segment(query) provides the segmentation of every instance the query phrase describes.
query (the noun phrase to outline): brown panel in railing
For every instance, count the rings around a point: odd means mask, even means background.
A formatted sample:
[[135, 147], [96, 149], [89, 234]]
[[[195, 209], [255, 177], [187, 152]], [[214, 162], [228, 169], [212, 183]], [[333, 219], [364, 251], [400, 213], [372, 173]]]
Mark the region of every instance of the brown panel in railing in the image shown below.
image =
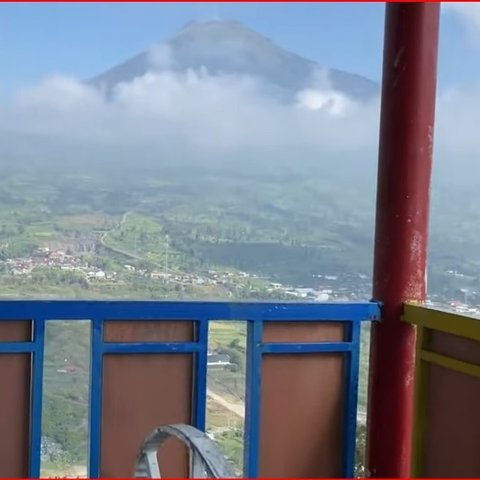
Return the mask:
[[[175, 423], [191, 423], [192, 404], [193, 356], [188, 354], [123, 354], [104, 356], [101, 455], [101, 476], [115, 478], [132, 476], [137, 454], [144, 439], [155, 428], [161, 425]], [[192, 324], [188, 322], [177, 322], [175, 329], [167, 322], [164, 327], [162, 322], [139, 322], [140, 330], [135, 326], [135, 322], [114, 322], [106, 331], [105, 340], [120, 339], [125, 342], [148, 338], [166, 341], [181, 338], [192, 340]], [[188, 458], [186, 449], [174, 440], [169, 440], [165, 446], [160, 449], [159, 461], [162, 477], [188, 477]], [[151, 328], [151, 336], [146, 336], [145, 328]]]
[[344, 340], [344, 326], [340, 323], [320, 322], [264, 322], [263, 339], [264, 342], [283, 343], [321, 342], [334, 341], [340, 342]]
[[480, 399], [480, 379], [472, 376], [446, 369], [439, 366], [426, 364], [425, 369], [425, 387], [426, 391], [425, 420], [425, 429], [422, 443], [420, 476], [425, 478], [432, 477], [480, 477], [480, 411], [478, 407]]
[[441, 331], [429, 330], [429, 340], [428, 349], [436, 353], [441, 354], [454, 359], [475, 364], [480, 365], [480, 344], [478, 341], [463, 337], [442, 332]]
[[[29, 429], [31, 359], [30, 354], [0, 354], [0, 478], [24, 478], [28, 476]], [[31, 341], [31, 321], [8, 322], [0, 322], [0, 342], [17, 341]]]
[[[280, 478], [291, 477], [304, 478], [341, 477], [343, 392], [343, 358], [341, 354], [278, 354], [264, 356], [262, 367], [261, 432], [260, 447], [260, 477], [269, 478], [275, 477]], [[266, 330], [264, 339], [270, 338], [270, 334]], [[278, 338], [278, 327], [274, 335]]]
[[105, 322], [104, 331], [104, 340], [108, 342], [173, 342], [190, 341], [193, 339], [194, 325], [192, 321], [138, 321], [130, 322], [109, 320]]

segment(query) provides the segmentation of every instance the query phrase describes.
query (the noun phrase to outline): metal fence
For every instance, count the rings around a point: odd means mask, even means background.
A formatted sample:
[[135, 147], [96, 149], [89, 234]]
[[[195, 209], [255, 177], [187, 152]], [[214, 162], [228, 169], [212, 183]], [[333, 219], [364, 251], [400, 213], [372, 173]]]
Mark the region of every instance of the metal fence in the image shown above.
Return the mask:
[[[250, 478], [269, 474], [268, 466], [263, 466], [261, 441], [262, 413], [269, 406], [262, 407], [262, 366], [266, 356], [283, 356], [287, 358], [320, 354], [340, 354], [343, 360], [342, 375], [341, 430], [340, 475], [352, 478], [354, 471], [357, 395], [361, 322], [378, 320], [380, 316], [379, 306], [374, 302], [336, 304], [278, 303], [170, 302], [154, 301], [1, 301], [0, 306], [0, 363], [9, 355], [29, 355], [31, 359], [29, 374], [30, 389], [29, 412], [22, 412], [29, 422], [25, 472], [32, 478], [40, 477], [41, 445], [42, 392], [44, 363], [44, 344], [46, 320], [91, 320], [90, 396], [89, 405], [89, 457], [88, 474], [91, 479], [110, 474], [102, 468], [102, 414], [108, 406], [104, 403], [105, 358], [109, 356], [176, 355], [188, 354], [193, 357], [192, 374], [191, 424], [200, 429], [205, 430], [206, 415], [207, 363], [209, 321], [244, 321], [247, 325], [247, 351], [244, 456], [244, 475]], [[134, 323], [141, 321], [192, 322], [194, 334], [190, 341], [108, 341], [105, 336], [105, 330], [109, 323]], [[300, 341], [265, 341], [265, 332], [272, 325], [291, 327], [300, 324], [307, 326], [322, 323], [340, 325], [342, 338], [337, 341], [309, 340], [308, 335]], [[18, 328], [19, 322], [29, 322], [29, 336], [18, 342], [18, 335], [11, 335], [8, 328]], [[13, 408], [11, 403], [0, 411], [0, 417], [12, 414], [7, 408]], [[7, 427], [0, 434], [6, 444], [10, 434]], [[329, 411], [318, 405], [318, 415], [329, 415]], [[287, 416], [303, 415], [299, 412], [284, 412]], [[0, 379], [4, 388], [8, 388], [7, 379]], [[10, 458], [1, 458], [1, 464], [7, 465]], [[3, 468], [10, 476], [16, 472]], [[130, 476], [132, 472], [124, 471], [123, 476]], [[310, 378], [312, 385], [320, 379]], [[149, 430], [159, 426], [151, 424]], [[17, 408], [23, 408], [20, 401]], [[284, 432], [286, 439], [289, 432]]]
[[456, 477], [461, 478], [476, 477], [480, 476], [480, 459], [478, 452], [480, 445], [480, 413], [478, 407], [480, 396], [480, 319], [452, 312], [407, 303], [404, 308], [404, 320], [417, 326], [416, 363], [415, 372], [415, 405], [412, 472], [413, 477]]

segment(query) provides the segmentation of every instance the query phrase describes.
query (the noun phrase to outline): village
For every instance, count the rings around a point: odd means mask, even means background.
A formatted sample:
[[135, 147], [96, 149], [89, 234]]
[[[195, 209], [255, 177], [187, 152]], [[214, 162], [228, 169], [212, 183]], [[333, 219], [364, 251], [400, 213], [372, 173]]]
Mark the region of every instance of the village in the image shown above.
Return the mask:
[[[111, 284], [130, 278], [141, 277], [171, 285], [205, 287], [222, 287], [230, 298], [240, 295], [241, 299], [250, 297], [294, 301], [324, 302], [331, 301], [349, 301], [367, 298], [370, 290], [370, 279], [365, 275], [356, 273], [318, 274], [308, 283], [315, 286], [293, 286], [269, 279], [260, 274], [229, 269], [208, 269], [197, 272], [182, 272], [166, 266], [162, 269], [149, 268], [129, 263], [116, 263], [115, 270], [103, 269], [88, 262], [86, 254], [64, 245], [63, 248], [53, 248], [49, 246], [42, 246], [33, 251], [30, 255], [0, 260], [0, 266], [4, 273], [25, 278], [30, 278], [35, 269], [47, 269], [75, 273], [81, 276], [89, 283], [107, 282]], [[430, 295], [429, 305], [448, 309], [460, 313], [466, 313], [480, 317], [480, 304], [476, 305], [478, 298], [478, 292], [461, 289], [455, 298], [439, 294]], [[450, 275], [461, 278], [462, 274], [456, 271], [446, 271]]]
[[79, 272], [85, 275], [86, 279], [91, 280], [112, 280], [116, 277], [117, 273], [112, 271], [108, 273], [98, 268], [90, 266], [79, 257], [65, 252], [61, 250], [52, 250], [48, 247], [40, 247], [31, 254], [25, 257], [11, 258], [1, 261], [0, 263], [6, 266], [8, 270], [12, 275], [29, 277], [34, 269], [39, 268], [45, 268], [58, 269], [68, 272]]
[[278, 281], [271, 281], [260, 274], [229, 269], [220, 270], [214, 269], [208, 269], [197, 272], [184, 272], [171, 268], [155, 269], [152, 264], [149, 269], [144, 263], [139, 266], [138, 262], [124, 263], [115, 263], [115, 270], [103, 269], [91, 264], [84, 252], [78, 252], [64, 244], [63, 248], [55, 248], [48, 246], [43, 246], [36, 249], [29, 255], [1, 260], [0, 265], [5, 273], [26, 278], [30, 278], [36, 269], [48, 269], [76, 273], [84, 277], [90, 283], [103, 282], [116, 283], [121, 276], [143, 277], [166, 284], [189, 286], [222, 287], [228, 291], [244, 292], [259, 296], [288, 300], [323, 302], [331, 300], [338, 301], [349, 300], [362, 297], [369, 287], [368, 278], [363, 275], [319, 275], [309, 283], [316, 284], [315, 288], [311, 287], [286, 285]]

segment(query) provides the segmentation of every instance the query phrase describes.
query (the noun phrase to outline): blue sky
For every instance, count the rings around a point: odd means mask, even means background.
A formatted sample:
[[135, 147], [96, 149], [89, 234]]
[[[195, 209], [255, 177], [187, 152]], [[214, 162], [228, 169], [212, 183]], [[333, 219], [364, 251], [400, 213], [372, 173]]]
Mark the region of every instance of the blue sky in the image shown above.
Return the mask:
[[[321, 64], [361, 74], [376, 80], [380, 80], [383, 34], [384, 4], [297, 4], [226, 4], [220, 3], [166, 4], [32, 4], [0, 4], [0, 92], [4, 95], [18, 87], [36, 83], [42, 78], [54, 73], [68, 74], [83, 79], [101, 72], [174, 33], [190, 20], [210, 18], [216, 16], [240, 21], [269, 37], [282, 46], [317, 61]], [[439, 73], [440, 88], [461, 86], [476, 81], [480, 76], [479, 48], [468, 27], [469, 14], [458, 15], [453, 8], [447, 8], [442, 16]]]
[[[0, 4], [0, 135], [9, 141], [1, 142], [9, 155], [22, 156], [32, 154], [37, 157], [57, 155], [61, 158], [88, 154], [93, 157], [134, 155], [136, 159], [190, 157], [196, 161], [238, 158], [246, 152], [269, 153], [266, 158], [287, 158], [286, 152], [299, 152], [324, 158], [347, 155], [359, 158], [376, 158], [378, 145], [379, 97], [367, 102], [355, 102], [342, 93], [318, 85], [295, 92], [295, 100], [287, 106], [268, 95], [251, 79], [235, 76], [205, 75], [201, 72], [154, 72], [118, 86], [110, 99], [79, 81], [99, 74], [175, 33], [190, 21], [217, 17], [241, 22], [274, 40], [277, 44], [326, 66], [353, 72], [379, 81], [381, 76], [384, 4], [298, 4], [223, 4], [219, 3], [171, 4], [13, 4]], [[450, 183], [453, 173], [462, 171], [458, 162], [464, 161], [467, 168], [478, 163], [480, 144], [478, 129], [480, 122], [480, 5], [452, 3], [442, 5], [439, 86], [435, 132], [435, 155], [454, 169], [443, 176]]]

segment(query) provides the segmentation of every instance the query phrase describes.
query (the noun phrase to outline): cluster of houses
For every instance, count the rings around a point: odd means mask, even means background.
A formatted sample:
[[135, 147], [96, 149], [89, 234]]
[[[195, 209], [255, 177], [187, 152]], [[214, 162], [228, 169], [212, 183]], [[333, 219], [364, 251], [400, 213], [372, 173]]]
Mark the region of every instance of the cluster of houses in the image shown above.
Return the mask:
[[[69, 272], [78, 272], [83, 274], [88, 281], [116, 280], [117, 272], [108, 272], [87, 264], [80, 256], [76, 256], [59, 249], [51, 249], [47, 246], [36, 249], [30, 256], [8, 259], [2, 262], [12, 275], [31, 276], [33, 270], [37, 268], [55, 268]], [[160, 280], [166, 283], [172, 283], [184, 285], [210, 286], [221, 285], [227, 287], [239, 287], [238, 280], [256, 277], [255, 275], [244, 272], [233, 273], [229, 272], [218, 272], [210, 269], [208, 272], [194, 273], [174, 272], [142, 269], [130, 264], [123, 265], [125, 271], [141, 276], [146, 276], [155, 280]]]
[[[221, 286], [231, 291], [241, 289], [260, 294], [260, 290], [265, 291], [274, 296], [281, 298], [303, 299], [308, 301], [321, 302], [332, 300], [350, 300], [363, 297], [369, 289], [368, 281], [364, 277], [366, 288], [354, 288], [358, 283], [358, 276], [348, 284], [343, 277], [339, 279], [337, 275], [316, 275], [315, 282], [323, 285], [317, 288], [295, 287], [273, 282], [269, 283], [259, 282], [260, 276], [242, 271], [223, 271], [211, 270], [195, 273], [175, 272], [171, 270], [151, 270], [142, 269], [130, 264], [123, 265], [126, 272], [171, 284], [203, 286]], [[8, 259], [3, 262], [12, 275], [30, 276], [34, 268], [57, 268], [63, 271], [78, 272], [84, 275], [88, 281], [115, 281], [118, 273], [105, 271], [87, 264], [80, 256], [75, 256], [60, 249], [51, 249], [47, 247], [41, 247], [27, 257]]]
[[231, 360], [229, 355], [227, 354], [223, 354], [211, 351], [209, 351], [207, 355], [207, 366], [210, 367], [225, 367], [231, 365]]
[[153, 271], [149, 273], [144, 270], [137, 270], [131, 265], [124, 265], [125, 268], [133, 272], [135, 271], [140, 274], [147, 275], [153, 279], [161, 280], [167, 283], [174, 283], [186, 285], [209, 286], [215, 286], [234, 287], [239, 286], [239, 280], [258, 278], [257, 275], [244, 272], [219, 272], [215, 270], [209, 270], [205, 272], [196, 273]]
[[278, 293], [293, 299], [299, 299], [314, 302], [341, 301], [348, 301], [367, 298], [370, 294], [371, 286], [367, 276], [360, 274], [345, 274], [341, 276], [333, 275], [315, 275], [314, 283], [320, 284], [318, 288], [285, 286], [281, 283], [270, 282], [267, 290], [272, 293]]
[[72, 255], [60, 250], [51, 250], [47, 247], [41, 247], [34, 251], [30, 256], [10, 259], [8, 259], [2, 262], [8, 269], [12, 275], [29, 276], [35, 268], [57, 268], [63, 271], [72, 272], [79, 272], [85, 275], [88, 280], [113, 280], [116, 276], [116, 272], [106, 272], [98, 268], [90, 266], [82, 261], [81, 258]]
[[454, 312], [459, 314], [478, 317], [480, 314], [480, 305], [475, 306], [467, 304], [462, 302], [454, 301], [449, 301], [447, 302], [439, 300], [437, 301], [431, 300], [427, 300], [426, 305], [431, 307]]
[[38, 248], [31, 256], [9, 259], [5, 260], [4, 262], [13, 275], [27, 275], [31, 273], [33, 269], [41, 267], [46, 268], [59, 267], [63, 270], [70, 271], [77, 271], [81, 269], [81, 264], [80, 259], [69, 255], [62, 251], [52, 251], [47, 247]]

